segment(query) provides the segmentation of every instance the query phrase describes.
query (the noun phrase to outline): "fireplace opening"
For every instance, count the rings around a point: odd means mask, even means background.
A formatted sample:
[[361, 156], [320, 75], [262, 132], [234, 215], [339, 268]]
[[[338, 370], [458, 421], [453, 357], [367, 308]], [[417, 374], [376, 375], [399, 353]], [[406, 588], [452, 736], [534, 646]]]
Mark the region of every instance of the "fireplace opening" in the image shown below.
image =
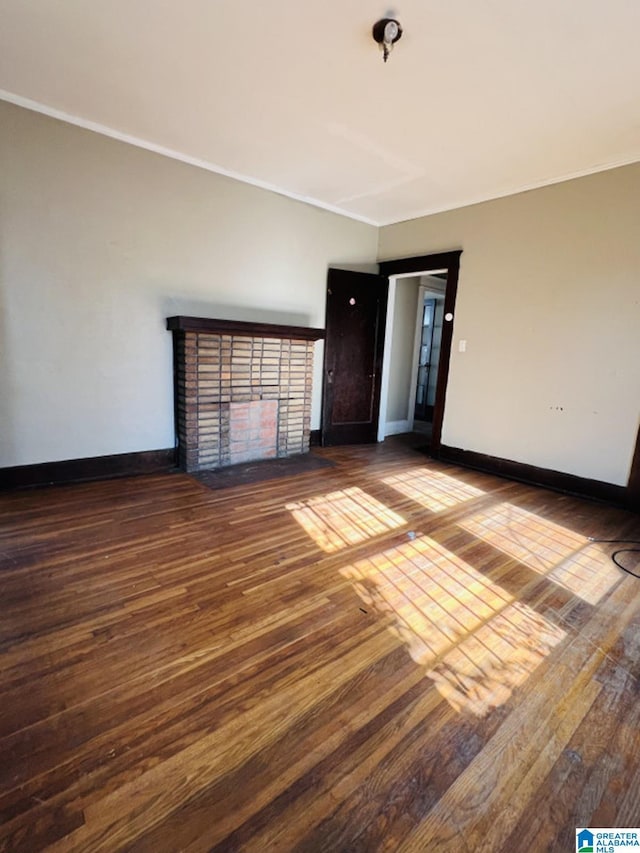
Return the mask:
[[277, 434], [278, 405], [277, 401], [258, 400], [244, 403], [230, 403], [229, 408], [229, 464], [238, 464], [262, 459], [277, 458]]

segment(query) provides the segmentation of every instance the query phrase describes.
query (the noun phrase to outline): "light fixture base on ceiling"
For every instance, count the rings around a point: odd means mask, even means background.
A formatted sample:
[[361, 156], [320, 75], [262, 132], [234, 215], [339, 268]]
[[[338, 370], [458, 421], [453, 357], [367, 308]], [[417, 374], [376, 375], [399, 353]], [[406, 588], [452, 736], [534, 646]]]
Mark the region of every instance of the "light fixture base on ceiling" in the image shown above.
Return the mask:
[[396, 19], [388, 18], [384, 18], [374, 23], [372, 31], [373, 39], [379, 44], [383, 51], [384, 62], [386, 63], [395, 43], [401, 38], [403, 30], [400, 24]]

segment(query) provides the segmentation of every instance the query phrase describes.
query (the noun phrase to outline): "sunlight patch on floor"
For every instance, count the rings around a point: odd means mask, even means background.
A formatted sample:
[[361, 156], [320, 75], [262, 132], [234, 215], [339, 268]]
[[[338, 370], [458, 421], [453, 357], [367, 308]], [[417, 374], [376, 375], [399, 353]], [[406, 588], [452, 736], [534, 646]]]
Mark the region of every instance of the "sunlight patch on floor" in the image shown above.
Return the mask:
[[602, 556], [600, 549], [585, 550], [590, 544], [582, 535], [508, 502], [479, 511], [457, 522], [460, 527], [504, 553], [520, 562], [591, 604], [597, 603], [620, 578], [612, 564]]
[[454, 648], [428, 672], [440, 692], [457, 711], [466, 710], [483, 717], [491, 708], [506, 703], [515, 688], [519, 687], [547, 656], [566, 636], [565, 632], [522, 602], [515, 602], [492, 618], [490, 622], [481, 626], [458, 646]]
[[368, 539], [393, 530], [406, 524], [405, 519], [358, 487], [353, 487], [304, 500], [287, 504], [286, 508], [318, 546], [328, 553], [334, 552], [349, 546], [356, 545]]
[[465, 710], [481, 716], [506, 701], [516, 687], [522, 684], [551, 651], [566, 636], [564, 632], [450, 551], [425, 535], [341, 569], [366, 605], [387, 616], [390, 630], [406, 645], [413, 660], [424, 667], [442, 695], [458, 710]]
[[460, 503], [486, 494], [481, 490], [467, 484], [460, 480], [440, 472], [421, 467], [387, 477], [383, 479], [384, 483], [433, 512], [438, 512], [452, 507]]

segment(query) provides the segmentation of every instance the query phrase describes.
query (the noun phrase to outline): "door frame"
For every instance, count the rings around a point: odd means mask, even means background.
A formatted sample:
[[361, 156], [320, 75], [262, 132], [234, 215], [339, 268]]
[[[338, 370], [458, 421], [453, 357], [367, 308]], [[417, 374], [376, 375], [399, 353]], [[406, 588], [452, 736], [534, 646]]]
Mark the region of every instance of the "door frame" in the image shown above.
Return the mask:
[[453, 319], [443, 324], [441, 348], [437, 379], [430, 452], [433, 457], [439, 455], [444, 414], [455, 318], [455, 307], [462, 250], [404, 258], [379, 263], [380, 274], [389, 276], [389, 284], [385, 338], [382, 371], [382, 383], [378, 427], [378, 441], [384, 441], [387, 411], [389, 383], [389, 370], [393, 333], [393, 324], [396, 284], [399, 279], [446, 270], [447, 276], [445, 293], [444, 314], [452, 314]]

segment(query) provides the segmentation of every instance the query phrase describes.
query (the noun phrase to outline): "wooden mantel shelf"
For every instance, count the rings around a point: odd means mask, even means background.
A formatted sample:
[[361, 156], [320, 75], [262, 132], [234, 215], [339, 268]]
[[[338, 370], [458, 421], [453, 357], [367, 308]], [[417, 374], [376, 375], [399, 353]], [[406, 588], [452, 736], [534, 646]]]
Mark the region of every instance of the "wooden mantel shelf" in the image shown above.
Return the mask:
[[244, 335], [258, 337], [268, 337], [284, 339], [313, 341], [325, 338], [325, 329], [253, 322], [235, 321], [222, 319], [182, 316], [167, 317], [167, 329], [174, 331], [178, 330], [189, 332]]

